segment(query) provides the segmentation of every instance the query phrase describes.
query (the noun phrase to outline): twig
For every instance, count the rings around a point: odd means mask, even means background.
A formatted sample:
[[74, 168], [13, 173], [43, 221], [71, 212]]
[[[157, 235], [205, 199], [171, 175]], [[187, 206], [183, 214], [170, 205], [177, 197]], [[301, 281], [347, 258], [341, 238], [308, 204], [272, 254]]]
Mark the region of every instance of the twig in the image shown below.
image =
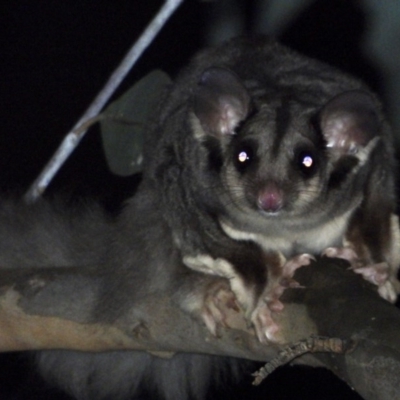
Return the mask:
[[284, 349], [279, 355], [253, 374], [254, 378], [253, 385], [258, 385], [270, 374], [279, 367], [306, 353], [325, 352], [341, 354], [344, 354], [354, 349], [355, 345], [354, 341], [349, 341], [337, 338], [333, 338], [316, 336], [311, 336], [310, 338], [302, 340]]
[[61, 144], [38, 177], [33, 183], [25, 195], [25, 201], [30, 202], [34, 202], [45, 190], [58, 170], [79, 143], [87, 131], [81, 127], [89, 120], [97, 116], [114, 92], [144, 51], [150, 44], [169, 18], [184, 0], [166, 0], [166, 2], [154, 18], [149, 24], [141, 36], [135, 43], [117, 68], [111, 76], [105, 86], [97, 96], [89, 107], [72, 129], [65, 137]]

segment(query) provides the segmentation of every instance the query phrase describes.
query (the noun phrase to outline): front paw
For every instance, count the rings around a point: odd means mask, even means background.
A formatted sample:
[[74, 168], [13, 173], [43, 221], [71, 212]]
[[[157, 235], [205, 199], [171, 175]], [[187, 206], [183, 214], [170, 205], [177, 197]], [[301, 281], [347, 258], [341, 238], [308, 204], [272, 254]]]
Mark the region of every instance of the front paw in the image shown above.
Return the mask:
[[275, 322], [273, 318], [271, 309], [264, 298], [261, 298], [256, 307], [252, 313], [250, 318], [251, 322], [254, 327], [256, 335], [258, 339], [261, 343], [274, 342], [279, 342], [279, 336], [278, 338], [279, 329], [279, 325]]
[[218, 337], [220, 328], [228, 326], [226, 321], [227, 317], [227, 311], [232, 310], [239, 312], [240, 310], [234, 294], [231, 290], [228, 282], [224, 280], [219, 280], [212, 283], [205, 289], [202, 306], [200, 312], [201, 318], [212, 335]]
[[273, 313], [279, 313], [284, 309], [284, 305], [280, 299], [284, 291], [289, 288], [301, 288], [300, 284], [293, 278], [295, 271], [299, 268], [310, 264], [314, 257], [308, 254], [301, 254], [290, 259], [284, 262], [280, 269], [272, 275], [264, 291], [251, 315], [251, 321], [254, 326], [257, 336], [261, 343], [265, 343], [269, 341], [274, 342], [279, 342], [279, 326], [274, 320]]
[[362, 275], [363, 278], [378, 287], [378, 292], [383, 299], [393, 303], [397, 300], [397, 293], [393, 283], [390, 281], [390, 265], [386, 262], [374, 263], [374, 264], [363, 261], [357, 254], [355, 250], [349, 247], [329, 247], [321, 254], [328, 257], [344, 259], [350, 263], [350, 268], [356, 273]]
[[393, 283], [390, 279], [390, 268], [389, 263], [384, 262], [362, 266], [354, 267], [356, 268], [351, 267], [354, 272], [362, 275], [364, 279], [379, 287], [378, 288], [378, 292], [381, 297], [386, 300], [392, 303], [395, 303], [397, 299], [397, 292]]

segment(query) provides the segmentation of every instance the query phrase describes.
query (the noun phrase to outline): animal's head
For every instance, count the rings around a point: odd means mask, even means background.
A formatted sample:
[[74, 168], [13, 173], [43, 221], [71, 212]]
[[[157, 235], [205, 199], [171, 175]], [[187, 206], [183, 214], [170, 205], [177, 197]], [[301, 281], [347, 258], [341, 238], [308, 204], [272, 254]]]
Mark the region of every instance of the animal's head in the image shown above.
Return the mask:
[[250, 218], [296, 218], [316, 209], [335, 207], [334, 201], [338, 201], [337, 210], [347, 203], [354, 203], [354, 192], [362, 192], [364, 166], [377, 145], [381, 129], [381, 123], [375, 100], [369, 93], [359, 90], [352, 90], [334, 95], [323, 104], [301, 102], [301, 97], [290, 91], [275, 92], [257, 83], [243, 81], [233, 72], [226, 68], [212, 67], [203, 72], [194, 91], [192, 124], [195, 137], [209, 150], [209, 168], [221, 177], [221, 188], [220, 192], [230, 212], [246, 215]]

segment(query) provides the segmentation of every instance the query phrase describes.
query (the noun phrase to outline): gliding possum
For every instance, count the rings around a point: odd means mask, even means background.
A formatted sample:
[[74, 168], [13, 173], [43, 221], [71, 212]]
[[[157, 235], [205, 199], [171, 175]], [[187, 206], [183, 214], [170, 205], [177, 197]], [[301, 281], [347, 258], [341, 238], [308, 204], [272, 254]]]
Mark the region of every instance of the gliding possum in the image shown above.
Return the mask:
[[[397, 293], [397, 271], [399, 264], [398, 221], [395, 212], [393, 144], [390, 131], [382, 116], [379, 102], [362, 84], [324, 65], [308, 60], [271, 41], [238, 39], [214, 50], [200, 54], [182, 75], [167, 98], [159, 122], [160, 137], [154, 155], [149, 162], [145, 176], [157, 191], [176, 245], [181, 251], [185, 265], [197, 271], [228, 278], [233, 292], [253, 323], [260, 341], [272, 339], [278, 327], [271, 321], [270, 310], [282, 308], [279, 298], [282, 288], [279, 282], [284, 277], [295, 287], [296, 282], [290, 281], [293, 271], [315, 255], [324, 254], [348, 259], [355, 270], [377, 284], [381, 295], [393, 302]], [[200, 313], [211, 331], [215, 331], [220, 315], [210, 316], [208, 308], [183, 301], [186, 307]]]
[[[297, 286], [292, 276], [295, 270], [321, 254], [346, 258], [355, 270], [376, 283], [380, 294], [393, 302], [398, 291], [397, 272], [399, 264], [399, 229], [395, 209], [393, 140], [377, 99], [362, 83], [322, 63], [306, 58], [271, 40], [238, 38], [198, 54], [183, 72], [162, 99], [146, 145], [143, 178], [138, 191], [128, 202], [116, 222], [100, 224], [98, 213], [88, 217], [82, 230], [65, 223], [47, 225], [51, 235], [37, 235], [31, 240], [40, 242], [22, 263], [40, 265], [75, 265], [77, 254], [94, 262], [101, 261], [108, 276], [99, 291], [99, 300], [93, 312], [110, 320], [117, 319], [129, 298], [130, 306], [146, 291], [174, 291], [177, 304], [199, 320], [215, 335], [224, 318], [212, 297], [219, 291], [231, 292], [253, 326], [259, 339], [264, 342], [277, 340], [278, 327], [270, 313], [282, 309], [279, 297], [285, 286]], [[204, 398], [212, 375], [221, 368], [236, 368], [236, 362], [203, 356], [180, 355], [170, 360], [162, 360], [141, 352], [90, 354], [46, 350], [37, 355], [38, 366], [46, 377], [79, 399], [129, 399], [145, 391], [158, 393], [165, 399]], [[0, 235], [17, 237], [16, 222], [0, 216]], [[12, 243], [1, 248], [0, 261], [10, 261], [14, 250]], [[57, 238], [72, 228], [71, 242], [60, 244]], [[55, 255], [54, 247], [41, 245], [50, 239], [60, 251]], [[26, 217], [20, 223], [32, 224], [36, 216]]]

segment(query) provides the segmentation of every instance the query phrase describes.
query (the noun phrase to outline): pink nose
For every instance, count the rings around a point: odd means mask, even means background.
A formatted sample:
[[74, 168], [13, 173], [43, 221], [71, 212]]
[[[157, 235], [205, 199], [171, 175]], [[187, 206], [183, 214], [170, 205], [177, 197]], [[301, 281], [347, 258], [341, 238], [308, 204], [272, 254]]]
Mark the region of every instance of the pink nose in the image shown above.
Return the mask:
[[270, 212], [275, 212], [279, 211], [282, 207], [283, 203], [283, 198], [282, 191], [274, 184], [269, 184], [259, 193], [258, 200], [258, 205], [263, 211]]

